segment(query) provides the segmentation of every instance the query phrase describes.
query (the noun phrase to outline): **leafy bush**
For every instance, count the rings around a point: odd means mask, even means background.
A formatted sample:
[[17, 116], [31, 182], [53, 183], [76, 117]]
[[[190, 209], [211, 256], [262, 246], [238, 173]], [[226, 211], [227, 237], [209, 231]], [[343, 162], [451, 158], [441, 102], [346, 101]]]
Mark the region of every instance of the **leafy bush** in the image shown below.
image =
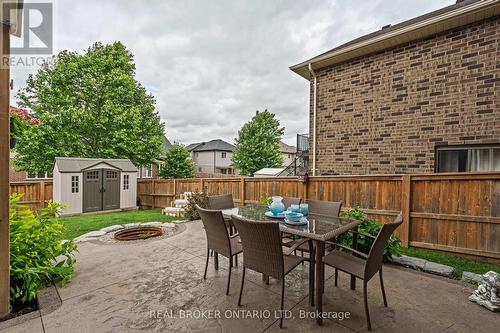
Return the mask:
[[55, 215], [62, 207], [58, 204], [49, 201], [48, 207], [40, 210], [36, 215], [26, 207], [18, 204], [23, 194], [12, 194], [10, 199], [10, 306], [17, 306], [31, 302], [37, 297], [39, 291], [51, 281], [59, 280], [64, 284], [70, 280], [73, 274], [73, 264], [75, 260], [72, 253], [76, 250], [76, 244], [71, 241], [62, 242], [62, 234], [64, 226]]
[[[367, 218], [366, 214], [358, 208], [349, 208], [341, 213], [341, 216], [361, 220], [363, 223], [358, 228], [359, 232], [368, 234], [373, 236], [377, 236], [383, 225], [374, 220]], [[384, 251], [384, 261], [386, 262], [393, 256], [400, 256], [401, 252], [401, 243], [399, 238], [394, 234], [392, 234]], [[358, 250], [364, 253], [368, 253], [374, 241], [370, 238], [359, 235], [357, 241]], [[339, 243], [344, 245], [351, 246], [352, 244], [352, 233], [347, 233], [338, 238]]]
[[272, 203], [272, 199], [271, 196], [261, 196], [259, 202], [260, 204], [268, 206], [269, 205]]
[[198, 205], [199, 207], [206, 208], [208, 207], [208, 197], [206, 193], [204, 192], [193, 192], [189, 198], [188, 199], [188, 203], [186, 207], [185, 208], [185, 217], [189, 220], [195, 220], [200, 219], [200, 217], [196, 209], [195, 205]]

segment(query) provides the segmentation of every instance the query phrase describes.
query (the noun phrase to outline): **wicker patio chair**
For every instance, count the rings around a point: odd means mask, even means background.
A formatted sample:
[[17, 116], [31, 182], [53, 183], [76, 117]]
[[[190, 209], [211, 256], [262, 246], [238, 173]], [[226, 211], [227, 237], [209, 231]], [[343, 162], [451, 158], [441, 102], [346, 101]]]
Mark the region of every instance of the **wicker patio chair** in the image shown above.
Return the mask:
[[284, 204], [285, 208], [286, 209], [287, 209], [292, 205], [299, 205], [302, 201], [302, 199], [297, 197], [282, 197], [282, 203]]
[[211, 249], [214, 253], [214, 261], [215, 269], [218, 270], [218, 254], [227, 257], [229, 259], [229, 263], [227, 287], [226, 295], [229, 295], [230, 282], [234, 256], [237, 261], [237, 255], [242, 252], [242, 247], [239, 241], [238, 233], [230, 236], [228, 233], [222, 213], [220, 210], [209, 210], [196, 206], [204, 226], [207, 238], [207, 255], [204, 276], [204, 280], [206, 277]]
[[[209, 196], [208, 199], [208, 209], [213, 210], [221, 210], [235, 208], [233, 199], [232, 194], [226, 194], [224, 195], [219, 195]], [[225, 221], [226, 226], [229, 230], [230, 235], [234, 234], [234, 229], [230, 219], [224, 219]]]
[[[371, 326], [367, 296], [367, 282], [378, 272], [379, 274], [381, 289], [383, 297], [384, 306], [387, 307], [387, 301], [383, 282], [382, 265], [384, 250], [391, 235], [397, 227], [401, 225], [403, 221], [401, 213], [399, 214], [394, 222], [383, 225], [382, 229], [376, 237], [355, 231], [349, 231], [352, 233], [357, 233], [358, 235], [374, 239], [372, 246], [368, 254], [365, 254], [344, 245], [332, 242], [325, 242], [343, 249], [343, 251], [336, 250], [323, 257], [323, 263], [330, 266], [335, 269], [335, 286], [337, 286], [338, 274], [339, 270], [363, 280], [363, 288], [364, 304], [368, 330], [371, 331]], [[351, 254], [347, 253], [346, 251], [351, 252]], [[325, 286], [322, 286], [323, 291]], [[324, 284], [324, 277], [322, 280]]]
[[[245, 278], [246, 268], [277, 279], [281, 281], [281, 305], [280, 309], [283, 310], [284, 300], [285, 276], [305, 259], [291, 254], [295, 248], [289, 249], [288, 253], [283, 253], [283, 249], [281, 245], [281, 238], [279, 228], [279, 224], [276, 222], [252, 221], [232, 216], [233, 222], [241, 238], [243, 249], [243, 272], [240, 293], [237, 306], [241, 306], [241, 302]], [[280, 321], [280, 327], [282, 329], [283, 319], [281, 316]], [[312, 292], [312, 285], [310, 280], [309, 292]], [[313, 243], [309, 240], [303, 241]]]
[[[311, 200], [309, 199], [304, 202], [308, 204], [309, 215], [310, 214], [322, 215], [329, 216], [339, 216], [340, 210], [343, 202], [333, 202], [329, 201]], [[302, 244], [296, 249], [301, 251], [301, 255], [303, 256], [303, 252], [309, 252], [309, 248], [306, 244]], [[284, 241], [284, 246], [289, 247], [293, 246], [298, 240], [291, 240], [289, 241]], [[313, 254], [310, 254], [310, 257], [314, 257]]]
[[309, 213], [312, 214], [331, 216], [338, 216], [341, 210], [342, 202], [325, 201], [308, 199], [304, 202], [308, 205]]

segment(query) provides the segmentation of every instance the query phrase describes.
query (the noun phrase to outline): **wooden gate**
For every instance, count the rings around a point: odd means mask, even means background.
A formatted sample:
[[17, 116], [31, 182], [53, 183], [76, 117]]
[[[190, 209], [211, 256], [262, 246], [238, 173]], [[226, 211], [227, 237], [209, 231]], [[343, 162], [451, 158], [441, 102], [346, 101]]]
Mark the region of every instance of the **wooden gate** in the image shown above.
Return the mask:
[[101, 169], [97, 169], [95, 170], [90, 170], [83, 172], [83, 212], [91, 212], [103, 210], [118, 209], [120, 206], [120, 172], [115, 170]]

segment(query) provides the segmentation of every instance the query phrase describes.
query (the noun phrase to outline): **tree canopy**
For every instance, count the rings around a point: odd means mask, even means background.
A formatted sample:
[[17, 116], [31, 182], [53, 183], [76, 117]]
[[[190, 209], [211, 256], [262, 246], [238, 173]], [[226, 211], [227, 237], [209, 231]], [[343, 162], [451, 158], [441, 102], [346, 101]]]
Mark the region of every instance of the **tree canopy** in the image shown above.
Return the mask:
[[279, 145], [281, 138], [284, 133], [284, 128], [280, 126], [279, 120], [270, 112], [267, 109], [262, 112], [257, 111], [255, 116], [240, 129], [236, 143], [236, 147], [232, 159], [234, 166], [239, 169], [241, 174], [250, 176], [257, 171], [263, 168], [281, 167], [283, 163], [283, 158], [281, 154]]
[[194, 164], [191, 158], [190, 154], [185, 147], [179, 144], [173, 144], [167, 151], [164, 158], [165, 163], [161, 167], [159, 174], [161, 178], [192, 178], [194, 174]]
[[129, 158], [135, 165], [147, 165], [160, 156], [163, 139], [163, 125], [158, 114], [155, 110], [155, 100], [135, 78], [135, 67], [132, 55], [120, 41], [109, 45], [95, 43], [82, 54], [66, 51], [60, 52], [52, 61], [43, 65], [35, 75], [30, 75], [27, 80], [27, 86], [18, 93], [20, 106], [30, 109], [31, 113], [40, 120], [40, 126], [31, 126], [20, 136], [16, 149], [17, 153], [16, 164], [19, 168], [30, 172], [51, 170], [55, 157]]

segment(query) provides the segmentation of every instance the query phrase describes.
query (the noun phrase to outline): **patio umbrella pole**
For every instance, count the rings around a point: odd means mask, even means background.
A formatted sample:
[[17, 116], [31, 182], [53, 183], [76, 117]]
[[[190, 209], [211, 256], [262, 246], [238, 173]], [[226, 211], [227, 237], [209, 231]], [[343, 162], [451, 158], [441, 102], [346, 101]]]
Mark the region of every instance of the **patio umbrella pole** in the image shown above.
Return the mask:
[[8, 65], [4, 63], [4, 59], [8, 59], [10, 52], [10, 27], [5, 24], [1, 24], [2, 27], [0, 48], [1, 48], [2, 63], [0, 65], [0, 318], [4, 318], [8, 316], [9, 312], [9, 269], [10, 265], [9, 240], [9, 171], [10, 127], [9, 110], [9, 100], [10, 86], [9, 88], [10, 75]]

